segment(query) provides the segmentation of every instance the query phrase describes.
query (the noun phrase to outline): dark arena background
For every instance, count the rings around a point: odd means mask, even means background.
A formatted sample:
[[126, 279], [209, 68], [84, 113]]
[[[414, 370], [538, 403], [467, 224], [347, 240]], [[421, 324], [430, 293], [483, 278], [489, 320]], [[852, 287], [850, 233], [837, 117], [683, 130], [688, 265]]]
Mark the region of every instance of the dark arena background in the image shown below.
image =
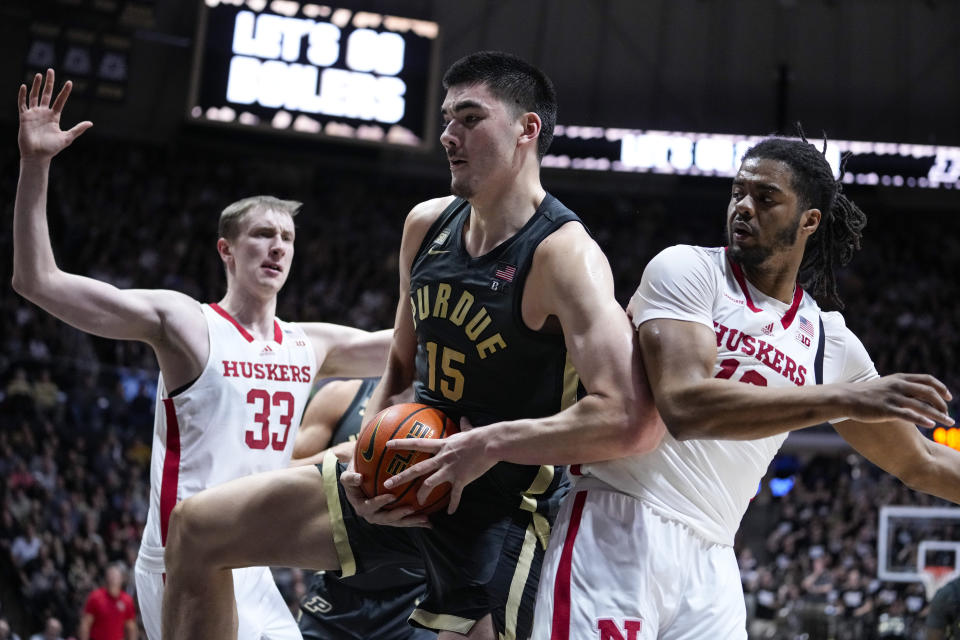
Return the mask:
[[[0, 205], [0, 592], [0, 617], [24, 640], [58, 619], [64, 637], [75, 636], [84, 600], [114, 560], [133, 566], [147, 510], [150, 449], [158, 366], [146, 345], [103, 340], [78, 332], [22, 299], [11, 289], [12, 215], [18, 172], [16, 92], [18, 85], [49, 66], [76, 84], [62, 124], [90, 119], [95, 126], [53, 161], [48, 210], [54, 251], [62, 268], [126, 287], [176, 289], [203, 301], [218, 301], [226, 285], [215, 248], [217, 215], [227, 203], [260, 192], [303, 201], [294, 267], [277, 309], [281, 318], [342, 323], [369, 329], [390, 327], [396, 306], [398, 248], [404, 216], [416, 202], [448, 193], [449, 173], [439, 145], [440, 74], [453, 60], [479, 49], [513, 51], [544, 69], [555, 81], [560, 103], [556, 141], [544, 161], [543, 185], [585, 219], [611, 262], [620, 302], [627, 303], [649, 258], [673, 243], [720, 245], [730, 178], [750, 141], [771, 133], [795, 134], [798, 121], [813, 141], [828, 137], [827, 155], [836, 169], [849, 152], [843, 189], [869, 215], [862, 250], [840, 277], [847, 323], [865, 344], [881, 373], [922, 372], [938, 376], [960, 397], [960, 6], [952, 0], [373, 0], [322, 5], [290, 0], [3, 0], [0, 4]], [[743, 521], [737, 543], [751, 638], [922, 638], [930, 594], [923, 581], [930, 567], [959, 567], [960, 518], [941, 501], [911, 491], [861, 458], [826, 425], [793, 433], [772, 465]], [[306, 576], [298, 570], [277, 569], [277, 582], [294, 609]], [[924, 431], [943, 445], [960, 448], [960, 431]]]

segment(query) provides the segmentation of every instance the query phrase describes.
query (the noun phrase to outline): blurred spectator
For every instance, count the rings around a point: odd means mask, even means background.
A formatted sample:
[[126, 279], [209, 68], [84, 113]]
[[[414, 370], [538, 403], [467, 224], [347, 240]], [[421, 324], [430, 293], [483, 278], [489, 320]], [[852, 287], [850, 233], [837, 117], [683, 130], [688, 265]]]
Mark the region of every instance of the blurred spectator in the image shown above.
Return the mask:
[[63, 630], [61, 622], [56, 617], [48, 617], [44, 624], [43, 630], [30, 636], [30, 640], [63, 640], [62, 634]]
[[11, 549], [11, 557], [15, 566], [19, 568], [25, 568], [34, 560], [39, 556], [42, 546], [42, 542], [40, 538], [37, 534], [35, 526], [32, 522], [28, 522], [23, 533], [15, 537]]
[[0, 618], [0, 640], [20, 640], [20, 636], [12, 632], [10, 625], [6, 618]]
[[95, 590], [87, 597], [77, 634], [77, 640], [137, 640], [138, 630], [133, 600], [124, 590], [127, 577], [126, 567], [117, 563], [108, 566], [105, 573], [105, 586]]

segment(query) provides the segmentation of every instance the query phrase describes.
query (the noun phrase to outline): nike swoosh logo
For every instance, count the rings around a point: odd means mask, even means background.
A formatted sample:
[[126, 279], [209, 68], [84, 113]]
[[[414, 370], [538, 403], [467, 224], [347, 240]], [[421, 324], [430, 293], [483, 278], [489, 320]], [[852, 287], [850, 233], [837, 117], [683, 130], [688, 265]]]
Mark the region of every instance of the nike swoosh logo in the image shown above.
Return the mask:
[[367, 445], [361, 452], [361, 457], [368, 462], [372, 460], [374, 453], [374, 448], [377, 432], [381, 422], [385, 416], [382, 416], [375, 425], [371, 434]]
[[440, 254], [449, 253], [449, 250], [439, 250], [430, 248], [432, 249], [428, 250], [428, 255], [435, 255]]

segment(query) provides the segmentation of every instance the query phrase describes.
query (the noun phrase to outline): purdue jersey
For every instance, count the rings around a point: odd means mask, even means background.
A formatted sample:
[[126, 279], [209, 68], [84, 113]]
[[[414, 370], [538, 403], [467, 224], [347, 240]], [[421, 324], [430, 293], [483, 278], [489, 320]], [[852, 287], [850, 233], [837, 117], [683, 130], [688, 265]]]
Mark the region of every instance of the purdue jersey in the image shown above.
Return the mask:
[[201, 305], [208, 329], [210, 352], [203, 371], [197, 379], [184, 389], [168, 393], [161, 374], [158, 386], [151, 464], [150, 506], [137, 563], [145, 570], [159, 573], [164, 571], [163, 554], [170, 514], [175, 504], [206, 488], [254, 473], [284, 468], [289, 464], [296, 434], [310, 391], [316, 364], [313, 347], [301, 328], [294, 324], [275, 320], [273, 339], [264, 341], [256, 339], [217, 304]]
[[366, 406], [378, 383], [379, 378], [363, 378], [360, 386], [347, 408], [337, 422], [334, 427], [329, 446], [333, 446], [349, 441], [355, 441], [364, 423], [364, 415]]
[[[814, 300], [797, 286], [790, 305], [767, 296], [749, 284], [739, 266], [729, 261], [724, 248], [705, 248], [680, 245], [662, 251], [646, 268], [640, 285], [628, 307], [636, 327], [651, 319], [672, 319], [700, 323], [714, 330], [718, 347], [713, 376], [761, 386], [811, 385], [820, 382], [856, 382], [878, 376], [861, 342], [847, 329], [840, 313], [822, 313]], [[759, 482], [787, 434], [746, 441], [697, 439], [680, 442], [667, 433], [655, 451], [617, 460], [580, 466], [574, 470], [640, 499], [661, 516], [681, 522], [710, 542], [731, 545], [749, 501], [756, 493]]]
[[[463, 246], [463, 228], [471, 213], [469, 202], [456, 198], [428, 231], [411, 267], [410, 302], [418, 341], [414, 387], [417, 401], [440, 408], [455, 420], [464, 415], [477, 427], [498, 421], [551, 416], [576, 401], [579, 379], [569, 360], [563, 336], [532, 330], [523, 323], [521, 308], [524, 286], [538, 244], [567, 222], [580, 219], [549, 193], [522, 229], [488, 253], [474, 259]], [[539, 474], [539, 492], [556, 484], [559, 474], [535, 467], [499, 463], [480, 481], [468, 485], [467, 492], [478, 496], [489, 490], [486, 496], [522, 493]], [[492, 478], [496, 487], [487, 484]]]

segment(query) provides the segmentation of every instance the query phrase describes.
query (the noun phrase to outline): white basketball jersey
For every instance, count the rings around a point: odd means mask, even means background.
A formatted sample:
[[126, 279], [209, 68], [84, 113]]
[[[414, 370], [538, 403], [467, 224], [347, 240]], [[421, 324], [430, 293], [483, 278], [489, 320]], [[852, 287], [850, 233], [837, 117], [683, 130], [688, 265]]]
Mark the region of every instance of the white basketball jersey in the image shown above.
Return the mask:
[[[846, 327], [840, 313], [822, 313], [814, 300], [797, 286], [791, 305], [767, 296], [748, 283], [739, 266], [728, 262], [724, 248], [706, 248], [678, 245], [661, 252], [646, 268], [639, 287], [628, 307], [635, 326], [659, 318], [693, 321], [708, 326], [716, 333], [717, 353], [714, 376], [762, 386], [816, 385], [815, 372], [822, 325], [825, 334], [822, 370], [823, 382], [858, 381], [878, 376], [861, 342]], [[696, 440], [678, 441], [667, 432], [658, 448], [646, 454], [573, 468], [572, 472], [599, 479], [616, 489], [640, 498], [662, 516], [682, 522], [710, 542], [732, 545], [740, 521], [767, 468], [787, 434], [747, 441]]]
[[206, 488], [254, 473], [283, 468], [289, 464], [298, 427], [309, 396], [316, 360], [312, 345], [301, 328], [294, 324], [275, 320], [273, 340], [258, 341], [217, 304], [201, 305], [208, 327], [210, 351], [206, 365], [199, 377], [184, 390], [169, 395], [161, 375], [158, 386], [151, 465], [150, 507], [140, 549], [139, 563], [148, 571], [164, 572], [163, 553], [170, 513], [177, 503]]

